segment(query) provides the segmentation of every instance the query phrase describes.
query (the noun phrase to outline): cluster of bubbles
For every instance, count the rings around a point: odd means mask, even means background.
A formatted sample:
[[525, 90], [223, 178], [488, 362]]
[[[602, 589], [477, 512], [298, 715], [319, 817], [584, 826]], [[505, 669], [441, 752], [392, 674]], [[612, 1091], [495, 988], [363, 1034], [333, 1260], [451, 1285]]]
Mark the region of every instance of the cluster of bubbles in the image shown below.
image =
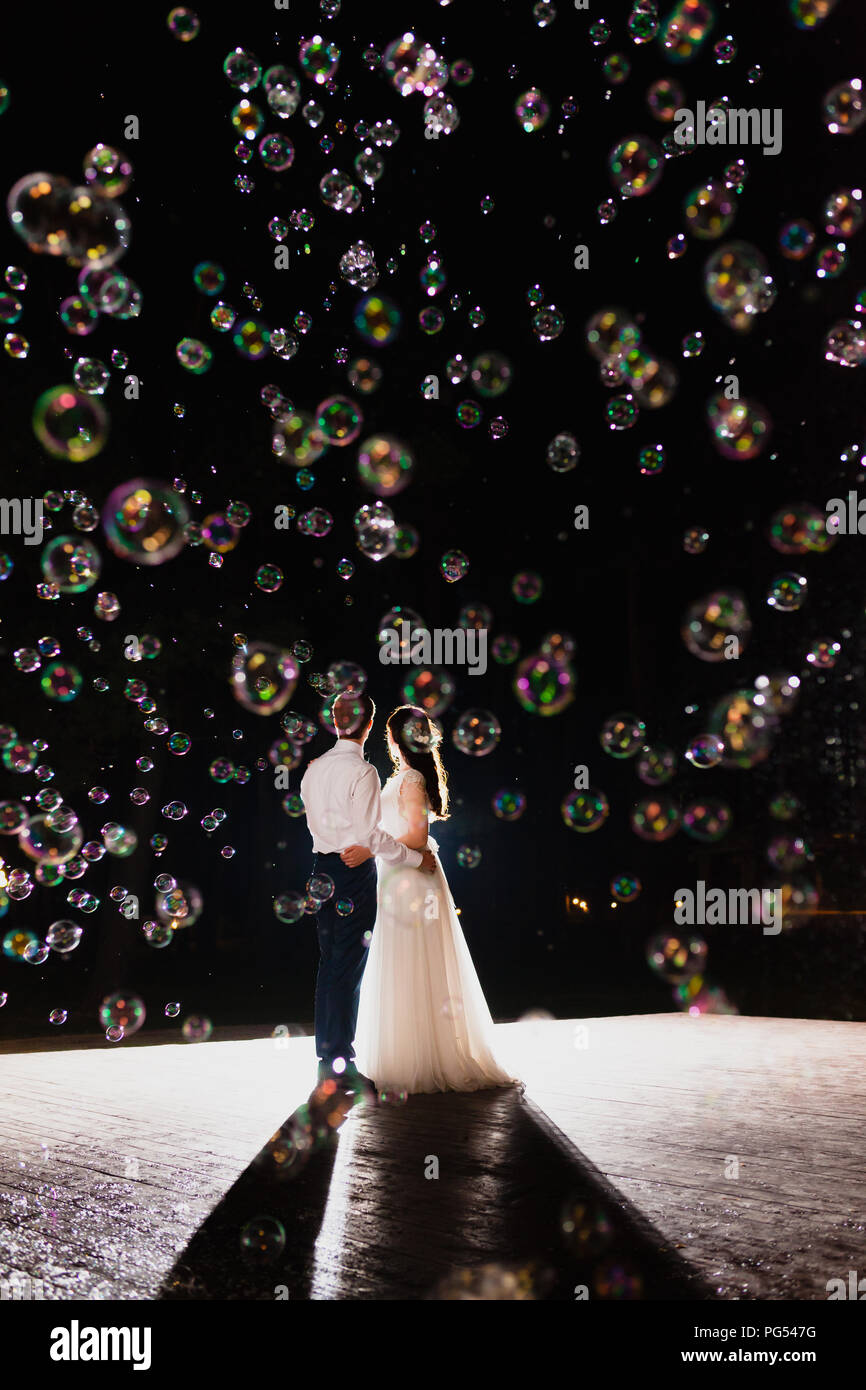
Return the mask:
[[677, 374], [671, 364], [653, 354], [642, 342], [642, 330], [624, 309], [610, 307], [596, 312], [586, 324], [585, 337], [587, 348], [600, 364], [599, 371], [602, 383], [612, 389], [625, 388], [609, 399], [606, 411], [609, 428], [620, 431], [633, 427], [639, 416], [639, 406], [657, 410], [672, 399], [678, 384]]

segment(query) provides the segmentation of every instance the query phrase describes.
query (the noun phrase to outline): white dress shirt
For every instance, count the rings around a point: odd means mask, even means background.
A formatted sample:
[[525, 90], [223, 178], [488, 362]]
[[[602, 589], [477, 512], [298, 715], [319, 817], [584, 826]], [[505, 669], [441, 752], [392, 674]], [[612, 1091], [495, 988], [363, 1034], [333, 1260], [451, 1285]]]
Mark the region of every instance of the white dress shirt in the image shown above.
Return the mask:
[[312, 836], [314, 853], [340, 853], [354, 843], [362, 845], [389, 864], [417, 867], [422, 863], [422, 854], [401, 843], [378, 826], [381, 816], [379, 777], [374, 767], [365, 760], [361, 744], [349, 739], [339, 739], [330, 750], [310, 763], [301, 782], [301, 795], [305, 808], [308, 827]]

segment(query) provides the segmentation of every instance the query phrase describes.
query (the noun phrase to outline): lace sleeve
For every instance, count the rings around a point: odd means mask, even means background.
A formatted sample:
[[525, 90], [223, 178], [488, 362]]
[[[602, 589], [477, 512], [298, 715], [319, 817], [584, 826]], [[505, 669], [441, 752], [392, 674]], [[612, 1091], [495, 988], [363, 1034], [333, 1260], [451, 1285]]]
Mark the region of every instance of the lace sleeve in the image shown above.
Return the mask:
[[419, 785], [423, 788], [426, 786], [423, 774], [415, 769], [409, 768], [404, 773], [400, 782], [399, 793], [401, 796], [406, 785]]

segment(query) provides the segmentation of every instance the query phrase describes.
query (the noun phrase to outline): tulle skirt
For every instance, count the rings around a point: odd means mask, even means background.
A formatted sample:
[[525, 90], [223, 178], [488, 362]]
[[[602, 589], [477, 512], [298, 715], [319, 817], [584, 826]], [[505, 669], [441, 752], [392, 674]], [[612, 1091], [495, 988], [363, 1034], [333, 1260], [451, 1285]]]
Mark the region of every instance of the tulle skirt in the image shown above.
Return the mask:
[[433, 876], [415, 868], [389, 866], [379, 859], [378, 909], [361, 987], [355, 1047], [358, 1068], [376, 1083], [377, 1088], [415, 1093], [474, 1090], [520, 1083], [494, 1054], [494, 1026], [438, 856]]

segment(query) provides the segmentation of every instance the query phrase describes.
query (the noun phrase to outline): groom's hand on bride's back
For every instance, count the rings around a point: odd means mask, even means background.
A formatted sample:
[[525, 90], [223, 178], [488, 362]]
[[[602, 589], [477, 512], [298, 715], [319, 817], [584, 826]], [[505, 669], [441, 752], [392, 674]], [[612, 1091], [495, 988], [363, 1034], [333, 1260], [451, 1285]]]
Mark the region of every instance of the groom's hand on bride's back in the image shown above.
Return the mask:
[[341, 859], [346, 866], [352, 868], [357, 867], [369, 859], [373, 857], [370, 849], [360, 845], [351, 845], [340, 854]]

